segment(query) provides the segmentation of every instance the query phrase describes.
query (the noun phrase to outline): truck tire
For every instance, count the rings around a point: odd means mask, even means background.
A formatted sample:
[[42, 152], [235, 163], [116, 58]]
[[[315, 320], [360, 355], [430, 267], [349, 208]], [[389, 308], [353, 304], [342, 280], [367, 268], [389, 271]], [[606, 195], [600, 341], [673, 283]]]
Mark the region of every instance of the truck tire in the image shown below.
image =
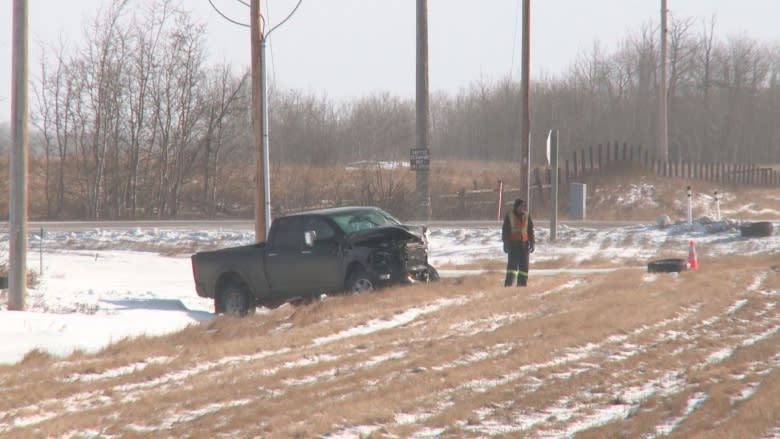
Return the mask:
[[373, 291], [375, 288], [374, 282], [365, 270], [356, 270], [349, 275], [345, 284], [345, 289], [348, 294], [358, 294]]
[[742, 224], [740, 227], [741, 237], [762, 237], [771, 236], [773, 233], [773, 223], [766, 221], [760, 222], [753, 222]]
[[670, 259], [664, 259], [652, 261], [647, 264], [647, 271], [651, 273], [657, 272], [668, 273], [675, 272], [679, 272], [683, 271], [687, 269], [687, 261], [683, 259], [679, 258], [672, 258]]
[[439, 281], [440, 277], [438, 272], [432, 265], [428, 264], [428, 281], [434, 282], [435, 281]]
[[255, 311], [255, 307], [250, 300], [250, 294], [246, 288], [242, 285], [230, 285], [221, 292], [219, 296], [222, 305], [221, 308], [226, 315], [237, 317], [243, 317]]

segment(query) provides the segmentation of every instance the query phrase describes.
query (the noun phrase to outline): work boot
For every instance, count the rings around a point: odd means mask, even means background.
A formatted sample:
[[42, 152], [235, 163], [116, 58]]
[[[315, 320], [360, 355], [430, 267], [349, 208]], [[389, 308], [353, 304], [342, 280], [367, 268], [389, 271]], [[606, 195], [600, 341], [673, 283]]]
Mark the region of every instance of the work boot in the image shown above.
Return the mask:
[[504, 285], [505, 287], [509, 287], [513, 285], [515, 278], [513, 275], [509, 274], [507, 274]]
[[527, 284], [527, 278], [522, 276], [519, 276], [517, 280], [517, 286], [520, 287], [525, 287]]

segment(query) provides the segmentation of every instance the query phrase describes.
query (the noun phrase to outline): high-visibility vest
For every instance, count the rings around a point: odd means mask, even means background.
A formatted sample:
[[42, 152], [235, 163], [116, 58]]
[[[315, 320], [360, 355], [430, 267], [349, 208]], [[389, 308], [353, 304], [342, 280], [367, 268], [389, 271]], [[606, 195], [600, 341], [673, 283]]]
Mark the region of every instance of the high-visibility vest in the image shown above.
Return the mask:
[[511, 228], [509, 238], [512, 241], [521, 241], [523, 242], [528, 241], [528, 215], [524, 214], [521, 218], [514, 209], [512, 211], [507, 213], [509, 215], [510, 223]]

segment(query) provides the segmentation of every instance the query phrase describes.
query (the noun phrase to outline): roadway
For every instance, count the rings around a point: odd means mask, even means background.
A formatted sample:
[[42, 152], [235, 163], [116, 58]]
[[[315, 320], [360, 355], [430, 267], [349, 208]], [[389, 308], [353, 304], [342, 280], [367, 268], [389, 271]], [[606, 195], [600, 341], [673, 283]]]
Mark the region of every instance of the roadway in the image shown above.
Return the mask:
[[[222, 220], [141, 220], [93, 221], [30, 221], [27, 225], [28, 231], [33, 233], [42, 228], [47, 231], [66, 232], [73, 232], [93, 229], [110, 230], [118, 230], [147, 229], [151, 228], [172, 230], [245, 229], [254, 229], [254, 220]], [[433, 228], [500, 228], [502, 222], [495, 220], [434, 220], [426, 223]], [[603, 228], [611, 228], [641, 224], [645, 224], [649, 222], [631, 221], [568, 220], [559, 220], [557, 224], [572, 227]], [[535, 225], [549, 228], [549, 219], [535, 219]], [[9, 226], [8, 222], [0, 222], [0, 231], [9, 231]], [[417, 221], [410, 221], [411, 224], [424, 224]]]

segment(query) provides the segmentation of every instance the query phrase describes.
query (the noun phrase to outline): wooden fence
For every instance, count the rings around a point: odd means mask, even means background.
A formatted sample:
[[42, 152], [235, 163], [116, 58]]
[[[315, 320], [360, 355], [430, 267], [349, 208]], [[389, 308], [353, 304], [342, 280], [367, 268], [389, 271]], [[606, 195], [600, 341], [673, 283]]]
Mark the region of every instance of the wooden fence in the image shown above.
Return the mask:
[[[780, 187], [780, 171], [766, 166], [718, 163], [695, 163], [691, 161], [663, 161], [650, 157], [649, 151], [638, 146], [615, 142], [611, 144], [592, 146], [573, 151], [571, 158], [563, 161], [564, 165], [558, 172], [559, 188], [559, 203], [568, 204], [569, 183], [582, 178], [592, 179], [602, 175], [616, 174], [637, 167], [650, 171], [662, 177], [709, 181], [724, 185], [739, 185], [769, 187]], [[485, 188], [463, 189], [457, 193], [441, 195], [433, 199], [433, 209], [437, 217], [467, 219], [498, 219], [500, 213], [511, 207], [514, 199], [521, 196], [519, 188], [506, 188], [500, 180], [494, 188]], [[535, 211], [545, 211], [549, 208], [552, 171], [549, 167], [537, 167], [531, 170], [531, 202]]]
[[755, 164], [730, 164], [719, 162], [665, 161], [651, 157], [648, 150], [638, 146], [615, 142], [611, 144], [592, 146], [573, 151], [571, 160], [566, 159], [564, 169], [558, 171], [563, 173], [566, 182], [571, 181], [572, 177], [591, 175], [623, 169], [627, 166], [633, 166], [638, 165], [663, 177], [673, 177], [716, 182], [722, 184], [735, 184], [757, 186], [780, 186], [780, 171], [766, 166], [762, 167]]

